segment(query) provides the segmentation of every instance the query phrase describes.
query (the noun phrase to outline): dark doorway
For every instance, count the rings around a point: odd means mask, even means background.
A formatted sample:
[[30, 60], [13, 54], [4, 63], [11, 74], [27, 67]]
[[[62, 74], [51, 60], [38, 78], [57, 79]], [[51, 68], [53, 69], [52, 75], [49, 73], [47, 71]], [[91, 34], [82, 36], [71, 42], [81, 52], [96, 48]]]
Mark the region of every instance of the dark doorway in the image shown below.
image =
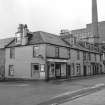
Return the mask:
[[93, 65], [93, 75], [96, 75], [96, 67], [97, 66]]
[[71, 66], [69, 65], [67, 65], [67, 78], [70, 78], [71, 76]]
[[84, 69], [84, 76], [86, 76], [87, 75], [87, 71], [86, 73], [87, 69], [85, 65], [83, 69]]
[[57, 63], [55, 63], [55, 73], [56, 79], [60, 79], [61, 77], [61, 64]]

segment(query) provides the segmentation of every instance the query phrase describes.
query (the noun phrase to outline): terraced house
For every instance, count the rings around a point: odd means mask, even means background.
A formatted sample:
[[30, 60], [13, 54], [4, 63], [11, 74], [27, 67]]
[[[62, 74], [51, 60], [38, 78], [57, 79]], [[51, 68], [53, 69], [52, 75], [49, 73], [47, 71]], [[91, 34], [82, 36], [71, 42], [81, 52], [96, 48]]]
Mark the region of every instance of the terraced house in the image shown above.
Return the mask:
[[8, 38], [4, 39], [0, 39], [0, 79], [4, 79], [5, 75], [5, 46], [13, 40], [13, 38]]
[[105, 71], [105, 69], [103, 63], [103, 59], [104, 59], [103, 55], [100, 50], [98, 46], [97, 48], [94, 44], [86, 43], [88, 42], [79, 41], [77, 42], [75, 37], [67, 32], [66, 33], [61, 31], [61, 37], [66, 43], [70, 45], [70, 51], [71, 57], [68, 61], [68, 62], [70, 65], [71, 77], [74, 76], [85, 76], [90, 75], [103, 74]]
[[5, 78], [14, 78], [33, 79], [54, 79], [69, 78], [78, 76], [97, 75], [95, 74], [105, 73], [103, 63], [102, 56], [99, 49], [93, 45], [88, 44], [90, 43], [80, 42], [76, 42], [75, 37], [74, 38], [71, 34], [65, 35], [62, 34], [61, 36], [54, 35], [46, 32], [40, 31], [34, 32], [30, 32], [27, 27], [27, 25], [20, 24], [18, 30], [14, 39], [9, 43], [8, 44], [5, 49]]

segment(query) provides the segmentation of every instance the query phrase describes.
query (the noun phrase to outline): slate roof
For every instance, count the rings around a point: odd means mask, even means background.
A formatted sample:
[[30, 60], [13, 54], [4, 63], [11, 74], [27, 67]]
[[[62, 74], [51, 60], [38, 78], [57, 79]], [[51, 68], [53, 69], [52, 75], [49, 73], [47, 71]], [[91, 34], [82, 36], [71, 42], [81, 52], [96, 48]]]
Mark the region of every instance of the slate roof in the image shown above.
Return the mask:
[[[60, 46], [68, 47], [70, 46], [66, 44], [59, 36], [45, 32], [41, 31], [35, 31], [37, 32], [33, 32], [31, 36], [30, 34], [30, 37], [28, 41], [28, 44], [26, 45], [40, 44], [52, 44]], [[18, 46], [22, 46], [21, 45], [17, 45], [15, 44], [15, 40], [6, 47]]]
[[0, 48], [3, 48], [11, 42], [14, 38], [13, 37], [11, 38], [0, 39]]

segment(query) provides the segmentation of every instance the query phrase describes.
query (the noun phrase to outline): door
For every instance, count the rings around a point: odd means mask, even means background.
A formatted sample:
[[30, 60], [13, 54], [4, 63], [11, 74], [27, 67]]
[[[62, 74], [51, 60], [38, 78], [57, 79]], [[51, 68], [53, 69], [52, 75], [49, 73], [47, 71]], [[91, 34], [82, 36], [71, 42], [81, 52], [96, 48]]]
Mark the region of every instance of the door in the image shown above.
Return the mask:
[[38, 68], [40, 68], [39, 65], [40, 64], [31, 64], [31, 77], [34, 79], [39, 79], [40, 77], [40, 69]]
[[87, 69], [85, 65], [84, 67], [84, 76], [88, 75], [87, 74], [87, 71], [86, 73]]
[[71, 66], [69, 65], [67, 65], [67, 78], [70, 78], [71, 76]]
[[55, 65], [55, 74], [57, 79], [59, 79], [61, 76], [61, 64], [57, 63]]
[[49, 70], [49, 78], [54, 78], [55, 76], [55, 64], [54, 63], [50, 63]]

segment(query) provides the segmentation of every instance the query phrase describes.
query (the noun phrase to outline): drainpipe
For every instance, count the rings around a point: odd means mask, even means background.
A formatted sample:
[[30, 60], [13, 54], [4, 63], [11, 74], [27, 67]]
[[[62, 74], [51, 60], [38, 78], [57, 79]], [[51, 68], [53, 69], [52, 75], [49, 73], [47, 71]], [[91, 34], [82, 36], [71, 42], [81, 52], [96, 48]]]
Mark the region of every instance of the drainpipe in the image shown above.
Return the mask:
[[49, 73], [48, 68], [47, 55], [47, 44], [45, 44], [45, 81], [49, 81]]

